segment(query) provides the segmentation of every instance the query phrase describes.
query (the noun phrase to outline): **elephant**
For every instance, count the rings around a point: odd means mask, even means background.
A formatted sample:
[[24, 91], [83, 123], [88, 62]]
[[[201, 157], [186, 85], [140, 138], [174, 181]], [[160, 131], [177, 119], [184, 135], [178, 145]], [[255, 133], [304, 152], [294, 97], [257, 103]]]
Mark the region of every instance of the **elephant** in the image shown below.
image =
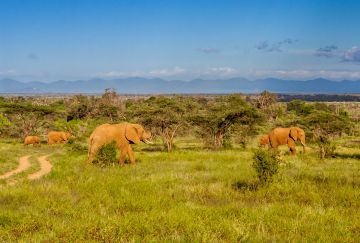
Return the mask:
[[68, 132], [51, 131], [47, 134], [48, 140], [48, 145], [52, 145], [53, 144], [67, 142], [72, 135]]
[[117, 124], [103, 124], [95, 128], [91, 135], [89, 140], [88, 157], [87, 163], [92, 163], [98, 151], [101, 147], [114, 141], [116, 142], [116, 148], [120, 150], [119, 164], [124, 167], [125, 163], [125, 159], [128, 154], [128, 156], [132, 165], [136, 165], [135, 157], [132, 149], [131, 144], [137, 144], [141, 141], [145, 143], [152, 143], [148, 140], [151, 138], [151, 133], [146, 131], [142, 126], [138, 124], [126, 123], [121, 123]]
[[39, 147], [40, 145], [40, 138], [37, 136], [26, 136], [24, 140], [24, 146], [32, 144], [34, 146], [38, 145]]
[[260, 140], [260, 145], [264, 145], [269, 144], [271, 148], [272, 148], [276, 149], [278, 146], [287, 144], [292, 154], [295, 155], [296, 153], [295, 142], [298, 140], [302, 143], [304, 154], [306, 150], [305, 139], [305, 134], [304, 130], [298, 127], [282, 128], [278, 127], [280, 128], [275, 128], [267, 135], [262, 136]]

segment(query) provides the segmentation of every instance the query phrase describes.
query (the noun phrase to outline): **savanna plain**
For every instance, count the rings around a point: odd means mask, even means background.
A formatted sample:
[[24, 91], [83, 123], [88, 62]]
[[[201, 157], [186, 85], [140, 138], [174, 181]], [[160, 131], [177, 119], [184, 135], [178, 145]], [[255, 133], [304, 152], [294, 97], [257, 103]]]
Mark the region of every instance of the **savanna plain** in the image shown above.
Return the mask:
[[[127, 241], [230, 242], [248, 241], [252, 242], [275, 241], [360, 242], [360, 130], [358, 124], [358, 103], [320, 103], [297, 100], [289, 102], [276, 102], [276, 95], [265, 92], [256, 96], [233, 95], [208, 97], [194, 96], [163, 96], [126, 98], [118, 95], [114, 91], [108, 90], [101, 96], [35, 97], [4, 97], [0, 99], [0, 175], [15, 169], [23, 156], [29, 155], [30, 168], [0, 180], [0, 242], [59, 241], [108, 242]], [[125, 121], [141, 124], [153, 134], [153, 144], [133, 145], [137, 163], [135, 167], [128, 163], [122, 168], [113, 157], [102, 163], [86, 164], [88, 137], [96, 126], [105, 123], [116, 123]], [[306, 134], [307, 152], [303, 152], [301, 146], [297, 142], [297, 155], [291, 155], [287, 146], [281, 146], [277, 155], [277, 170], [269, 181], [261, 182], [254, 166], [254, 155], [260, 150], [268, 154], [268, 148], [259, 148], [259, 138], [274, 128], [298, 126], [304, 129]], [[68, 131], [74, 135], [66, 144], [46, 145], [46, 133], [51, 130]], [[38, 158], [45, 155], [53, 167], [49, 173], [35, 180], [29, 180], [28, 175], [40, 169]], [[41, 146], [23, 146], [23, 138], [27, 135], [38, 135], [42, 141]]]

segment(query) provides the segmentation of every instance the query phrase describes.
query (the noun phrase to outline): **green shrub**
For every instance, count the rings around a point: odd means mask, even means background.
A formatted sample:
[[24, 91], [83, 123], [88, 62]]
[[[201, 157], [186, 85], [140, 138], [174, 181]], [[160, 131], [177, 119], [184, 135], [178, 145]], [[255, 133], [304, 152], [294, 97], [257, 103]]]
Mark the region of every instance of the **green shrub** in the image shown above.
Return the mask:
[[254, 169], [255, 169], [259, 180], [261, 184], [263, 184], [267, 182], [271, 182], [273, 176], [278, 173], [280, 160], [279, 156], [279, 152], [276, 150], [271, 150], [259, 149], [257, 150], [256, 150], [253, 156], [253, 161], [252, 165]]
[[331, 143], [327, 137], [323, 136], [322, 135], [319, 139], [318, 143], [319, 149], [319, 155], [322, 160], [324, 158], [335, 157], [335, 152], [336, 148], [335, 144]]
[[115, 165], [113, 164], [117, 163], [117, 151], [115, 143], [116, 142], [112, 142], [112, 143], [105, 145], [100, 148], [94, 161], [92, 162], [95, 164], [96, 164], [100, 165], [100, 167], [104, 167], [110, 165]]

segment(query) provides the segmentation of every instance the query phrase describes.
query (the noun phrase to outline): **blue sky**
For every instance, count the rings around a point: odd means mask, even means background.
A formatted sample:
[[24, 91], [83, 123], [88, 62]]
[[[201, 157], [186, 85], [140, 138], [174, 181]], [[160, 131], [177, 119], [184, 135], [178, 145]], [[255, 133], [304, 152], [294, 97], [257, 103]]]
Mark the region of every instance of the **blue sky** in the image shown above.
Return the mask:
[[61, 79], [70, 80], [98, 78], [113, 78], [134, 76], [157, 77], [168, 79], [222, 78], [243, 77], [254, 79], [266, 77], [275, 77], [291, 79], [304, 79], [323, 77], [338, 80], [347, 79], [360, 80], [360, 1], [352, 0], [331, 1], [327, 0], [277, 0], [242, 0], [237, 1], [223, 0], [157, 0], [127, 1], [93, 0], [89, 1], [71, 0], [0, 0], [0, 78], [12, 78], [24, 81], [52, 81]]

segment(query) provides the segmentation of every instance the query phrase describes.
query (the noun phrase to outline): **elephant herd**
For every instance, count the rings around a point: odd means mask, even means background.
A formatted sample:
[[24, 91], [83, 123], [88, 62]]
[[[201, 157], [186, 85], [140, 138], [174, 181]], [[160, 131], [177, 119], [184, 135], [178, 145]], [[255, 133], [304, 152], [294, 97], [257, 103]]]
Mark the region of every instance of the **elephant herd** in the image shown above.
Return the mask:
[[[89, 139], [88, 156], [87, 163], [91, 163], [94, 160], [99, 149], [103, 146], [110, 143], [115, 142], [117, 148], [120, 152], [119, 162], [121, 166], [125, 165], [126, 156], [128, 156], [131, 164], [135, 165], [135, 157], [132, 149], [131, 144], [137, 144], [141, 142], [150, 144], [151, 133], [147, 131], [139, 124], [125, 123], [120, 123], [118, 124], [103, 124], [95, 128]], [[275, 128], [268, 134], [261, 137], [260, 141], [260, 145], [264, 146], [267, 145], [271, 148], [276, 149], [281, 145], [287, 145], [293, 155], [296, 154], [295, 142], [299, 140], [303, 146], [303, 150], [305, 153], [305, 131], [298, 127], [291, 127], [289, 128]], [[71, 135], [69, 132], [59, 132], [53, 131], [48, 133], [48, 145], [59, 143], [67, 142]], [[24, 145], [32, 144], [35, 146], [40, 144], [40, 139], [36, 136], [27, 136], [24, 141]]]
[[[50, 131], [47, 135], [47, 141], [48, 145], [50, 145], [58, 143], [63, 143], [67, 142], [72, 135], [68, 132]], [[40, 146], [40, 138], [37, 136], [26, 136], [24, 140], [24, 145], [28, 145], [32, 144], [34, 146]]]

